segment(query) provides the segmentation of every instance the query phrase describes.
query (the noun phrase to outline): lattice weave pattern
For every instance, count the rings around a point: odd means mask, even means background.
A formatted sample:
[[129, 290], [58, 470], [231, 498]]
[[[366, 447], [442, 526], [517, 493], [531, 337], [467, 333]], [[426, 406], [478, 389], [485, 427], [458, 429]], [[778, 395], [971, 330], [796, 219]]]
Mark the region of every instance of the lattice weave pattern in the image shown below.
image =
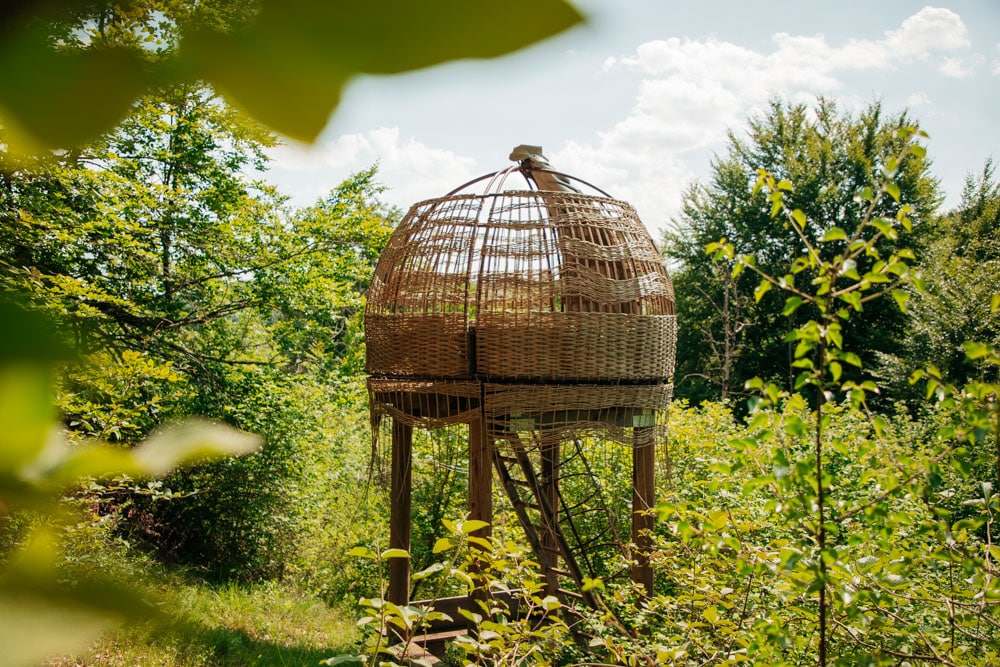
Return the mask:
[[653, 243], [631, 205], [614, 199], [565, 192], [511, 191], [479, 195], [458, 195], [422, 202], [411, 208], [383, 252], [369, 294], [366, 328], [369, 374], [383, 378], [462, 379], [503, 382], [565, 382], [663, 384], [672, 380], [676, 332], [672, 286]]

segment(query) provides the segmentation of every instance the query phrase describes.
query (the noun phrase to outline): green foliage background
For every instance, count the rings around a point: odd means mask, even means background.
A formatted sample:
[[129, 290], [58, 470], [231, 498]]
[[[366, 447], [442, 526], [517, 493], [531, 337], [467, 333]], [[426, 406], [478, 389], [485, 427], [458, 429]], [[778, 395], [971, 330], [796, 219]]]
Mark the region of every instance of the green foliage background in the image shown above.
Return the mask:
[[[267, 154], [277, 135], [313, 138], [336, 105], [341, 85], [359, 72], [399, 72], [459, 57], [491, 57], [571, 26], [580, 16], [561, 1], [470, 6], [439, 0], [388, 14], [370, 3], [133, 1], [15, 4], [0, 13], [0, 314], [11, 323], [0, 343], [0, 638], [15, 649], [10, 664], [33, 664], [47, 651], [70, 654], [118, 618], [158, 618], [158, 624], [106, 636], [81, 660], [109, 664], [269, 664], [309, 660], [344, 650], [354, 635], [336, 609], [363, 598], [364, 630], [351, 660], [378, 662], [387, 622], [413, 636], [421, 615], [381, 601], [388, 500], [372, 462], [362, 374], [364, 299], [374, 264], [399, 215], [382, 204], [375, 168], [351, 176], [311, 206], [295, 210], [266, 180]], [[681, 330], [676, 402], [671, 415], [672, 476], [660, 478], [653, 595], [595, 580], [608, 608], [569, 611], [551, 624], [482, 615], [477, 636], [456, 643], [451, 658], [475, 664], [995, 664], [1000, 658], [1000, 594], [995, 522], [1000, 503], [1000, 411], [997, 406], [1000, 335], [1000, 191], [991, 161], [970, 177], [957, 210], [945, 212], [913, 119], [872, 104], [854, 115], [823, 99], [811, 107], [775, 100], [713, 165], [712, 180], [691, 188], [681, 220], [663, 240], [675, 279]], [[523, 592], [528, 608], [551, 613], [563, 604], [543, 593], [539, 573], [501, 509], [491, 556], [465, 551], [476, 528], [463, 523], [467, 446], [462, 433], [446, 429], [416, 439], [413, 566], [423, 572], [415, 596], [460, 592], [476, 582]], [[595, 469], [599, 483], [627, 513], [627, 451], [610, 452]], [[260, 435], [263, 442], [212, 425], [162, 432], [163, 424], [192, 414]], [[317, 614], [338, 631], [293, 638]], [[121, 583], [143, 579], [170, 591], [165, 597]], [[417, 20], [456, 39], [411, 30]], [[247, 454], [204, 463], [205, 452]], [[567, 483], [570, 497], [588, 493]]]

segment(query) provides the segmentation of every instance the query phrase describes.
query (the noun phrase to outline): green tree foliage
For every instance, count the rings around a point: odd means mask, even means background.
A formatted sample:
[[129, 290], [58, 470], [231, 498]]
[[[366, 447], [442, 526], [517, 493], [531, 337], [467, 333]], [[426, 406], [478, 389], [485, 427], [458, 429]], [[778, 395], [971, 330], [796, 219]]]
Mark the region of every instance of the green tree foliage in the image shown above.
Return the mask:
[[[759, 376], [789, 389], [795, 378], [793, 347], [785, 337], [801, 323], [816, 315], [808, 306], [790, 315], [784, 312], [784, 300], [772, 292], [755, 299], [756, 277], [733, 275], [733, 263], [717, 267], [704, 253], [705, 246], [722, 238], [734, 246], [737, 255], [754, 253], [759, 268], [772, 275], [792, 277], [787, 268], [806, 248], [787, 219], [772, 217], [773, 203], [753, 188], [758, 169], [765, 169], [780, 181], [795, 182], [795, 191], [787, 195], [788, 206], [801, 210], [810, 223], [804, 230], [804, 239], [815, 244], [827, 233], [854, 234], [869, 204], [859, 197], [886, 166], [885, 159], [900, 142], [897, 131], [911, 123], [906, 114], [890, 116], [875, 102], [856, 115], [841, 112], [832, 101], [820, 99], [813, 107], [774, 100], [766, 113], [751, 119], [746, 139], [730, 135], [728, 151], [714, 162], [711, 183], [694, 185], [686, 195], [683, 212], [672, 231], [665, 233], [664, 254], [676, 265], [673, 276], [678, 302], [679, 333], [677, 395], [694, 401], [738, 395], [748, 379]], [[879, 351], [895, 350], [907, 319], [892, 299], [868, 305], [844, 326], [845, 344], [859, 351], [869, 369]], [[879, 202], [875, 215], [894, 217], [902, 199], [915, 208], [912, 217], [917, 227], [928, 221], [938, 202], [937, 184], [929, 175], [926, 160], [914, 160], [902, 166], [894, 186], [899, 189]], [[801, 286], [816, 276], [811, 268], [796, 277]], [[860, 256], [855, 269], [863, 274], [871, 260]], [[825, 260], [833, 252], [823, 248]], [[893, 243], [883, 239], [883, 250]]]
[[963, 345], [966, 341], [974, 341], [1000, 347], [1000, 319], [990, 308], [991, 298], [1000, 285], [1000, 186], [995, 177], [995, 164], [988, 160], [980, 173], [967, 178], [960, 203], [954, 211], [940, 217], [928, 231], [927, 246], [920, 265], [926, 289], [914, 293], [910, 303], [911, 318], [908, 333], [898, 354], [886, 354], [885, 359], [887, 381], [902, 384], [914, 367], [934, 366], [949, 381], [960, 384], [973, 380], [993, 381], [997, 378], [982, 375], [989, 369], [968, 358]]
[[[711, 243], [706, 250], [717, 260], [732, 263], [734, 279], [748, 273], [759, 281], [753, 297], [759, 303], [769, 294], [783, 298], [782, 315], [806, 314], [789, 334], [796, 376], [791, 392], [756, 377], [749, 384], [756, 392], [747, 422], [734, 421], [730, 406], [704, 402], [697, 410], [680, 401], [671, 416], [674, 477], [660, 488], [659, 525], [651, 558], [659, 575], [653, 595], [643, 595], [637, 587], [609, 585], [606, 598], [625, 625], [613, 624], [608, 614], [561, 611], [588, 640], [577, 644], [574, 664], [769, 665], [993, 665], [1000, 655], [1000, 584], [994, 526], [1000, 502], [995, 486], [972, 465], [984, 443], [993, 447], [1000, 467], [1000, 414], [997, 382], [947, 383], [936, 369], [914, 374], [914, 382], [925, 379], [937, 421], [920, 424], [903, 411], [891, 417], [871, 412], [867, 403], [879, 389], [873, 380], [851, 380], [846, 369], [863, 365], [862, 355], [848, 346], [847, 326], [880, 299], [906, 304], [905, 285], [920, 285], [909, 240], [914, 229], [913, 208], [895, 181], [926, 154], [916, 127], [900, 127], [856, 195], [862, 210], [850, 233], [835, 220], [815, 219], [793, 204], [798, 185], [760, 170], [753, 188], [799, 240], [803, 249], [780, 272], [768, 273], [753, 254], [739, 254], [728, 238]], [[484, 604], [479, 626], [487, 641], [462, 643], [470, 658], [489, 665], [511, 627], [496, 630]], [[400, 628], [405, 643], [419, 612], [366, 599], [362, 604], [378, 611], [362, 621]], [[965, 354], [988, 374], [1000, 367], [1000, 351], [984, 343], [965, 343]], [[527, 645], [544, 651], [521, 653], [528, 664], [552, 664], [551, 639], [566, 642], [564, 636], [530, 638]], [[490, 582], [494, 590], [531, 590], [531, 573], [515, 573], [516, 581]], [[999, 294], [987, 299], [990, 312], [1000, 310]], [[956, 495], [964, 495], [962, 514], [952, 511]], [[507, 558], [495, 547], [482, 560]]]
[[137, 348], [162, 356], [181, 355], [189, 365], [204, 365], [205, 360], [185, 333], [209, 325], [251, 305], [250, 280], [232, 280], [261, 261], [262, 232], [270, 225], [261, 222], [277, 213], [273, 193], [256, 187], [241, 173], [249, 161], [263, 162], [263, 148], [274, 143], [270, 135], [221, 103], [208, 89], [181, 87], [142, 101], [134, 112], [114, 133], [65, 155], [18, 166], [8, 161], [4, 163], [3, 252], [6, 278], [13, 288], [29, 286], [47, 301], [55, 301], [76, 323], [75, 339], [91, 348]]
[[63, 316], [66, 341], [84, 352], [81, 365], [69, 367], [62, 377], [58, 401], [67, 429], [77, 438], [95, 436], [132, 445], [168, 417], [190, 414], [210, 416], [267, 436], [267, 445], [260, 454], [217, 465], [210, 471], [180, 473], [169, 484], [195, 494], [158, 504], [141, 503], [132, 525], [174, 555], [220, 572], [253, 577], [276, 571], [289, 551], [291, 484], [300, 471], [295, 457], [322, 432], [322, 400], [311, 386], [360, 372], [363, 300], [369, 274], [396, 215], [378, 204], [374, 169], [355, 175], [313, 206], [298, 212], [286, 210], [279, 195], [247, 174], [266, 165], [264, 150], [275, 142], [272, 136], [204, 87], [181, 85], [141, 101], [115, 131], [88, 145], [45, 159], [5, 163], [0, 218], [0, 277], [6, 289], [28, 294], [34, 307]]

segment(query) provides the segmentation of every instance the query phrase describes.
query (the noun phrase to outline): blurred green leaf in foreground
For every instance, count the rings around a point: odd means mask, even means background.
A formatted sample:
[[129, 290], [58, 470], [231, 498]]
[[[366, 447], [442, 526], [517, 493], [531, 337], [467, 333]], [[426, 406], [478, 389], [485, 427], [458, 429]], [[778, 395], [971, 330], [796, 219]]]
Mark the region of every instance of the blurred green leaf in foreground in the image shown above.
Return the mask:
[[504, 3], [471, 3], [454, 0], [334, 2], [327, 0], [117, 0], [20, 0], [0, 8], [0, 120], [11, 148], [21, 154], [69, 147], [110, 129], [124, 117], [133, 101], [152, 90], [181, 81], [207, 81], [258, 120], [278, 132], [299, 140], [314, 141], [337, 105], [343, 85], [357, 74], [394, 74], [464, 58], [489, 58], [506, 54], [563, 31], [583, 21], [581, 14], [564, 0], [509, 0]]
[[51, 335], [58, 325], [7, 298], [0, 303], [3, 325], [0, 359], [0, 468], [0, 520], [15, 511], [35, 513], [37, 526], [14, 552], [0, 554], [0, 646], [4, 646], [0, 665], [33, 665], [50, 653], [74, 649], [92, 640], [116, 620], [154, 618], [161, 613], [150, 596], [133, 585], [103, 577], [73, 578], [60, 570], [61, 554], [57, 530], [69, 513], [59, 498], [84, 479], [116, 476], [149, 477], [163, 474], [182, 464], [257, 450], [260, 438], [209, 422], [187, 422], [163, 429], [132, 450], [101, 443], [72, 447], [66, 442], [53, 413], [50, 381], [53, 363], [70, 355]]

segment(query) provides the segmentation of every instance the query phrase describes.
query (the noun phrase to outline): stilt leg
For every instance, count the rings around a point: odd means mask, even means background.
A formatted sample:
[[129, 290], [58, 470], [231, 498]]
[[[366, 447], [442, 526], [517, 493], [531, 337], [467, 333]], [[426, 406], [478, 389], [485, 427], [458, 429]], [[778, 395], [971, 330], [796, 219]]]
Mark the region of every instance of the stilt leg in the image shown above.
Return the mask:
[[[473, 536], [487, 538], [492, 534], [492, 439], [488, 436], [482, 419], [478, 418], [469, 423], [469, 470], [468, 493], [468, 511], [470, 519], [485, 521], [491, 525], [472, 533]], [[472, 595], [480, 599], [486, 599], [490, 593], [484, 588], [477, 588]]]
[[[486, 431], [481, 420], [477, 419], [469, 424], [469, 475], [468, 504], [469, 518], [492, 523], [492, 448], [493, 444], [487, 436]], [[490, 536], [492, 527], [487, 527], [473, 534], [485, 538]]]
[[[412, 427], [394, 419], [392, 425], [392, 457], [390, 507], [390, 547], [409, 551], [411, 539], [411, 501], [412, 443]], [[410, 574], [410, 563], [408, 558], [389, 558], [389, 577], [388, 600], [398, 605], [405, 605], [409, 603]]]
[[655, 446], [654, 427], [634, 427], [633, 467], [632, 540], [637, 548], [632, 574], [633, 580], [645, 587], [647, 594], [653, 594], [653, 571], [649, 562], [649, 555], [652, 549], [651, 533], [655, 523], [655, 517], [648, 511], [655, 506]]

